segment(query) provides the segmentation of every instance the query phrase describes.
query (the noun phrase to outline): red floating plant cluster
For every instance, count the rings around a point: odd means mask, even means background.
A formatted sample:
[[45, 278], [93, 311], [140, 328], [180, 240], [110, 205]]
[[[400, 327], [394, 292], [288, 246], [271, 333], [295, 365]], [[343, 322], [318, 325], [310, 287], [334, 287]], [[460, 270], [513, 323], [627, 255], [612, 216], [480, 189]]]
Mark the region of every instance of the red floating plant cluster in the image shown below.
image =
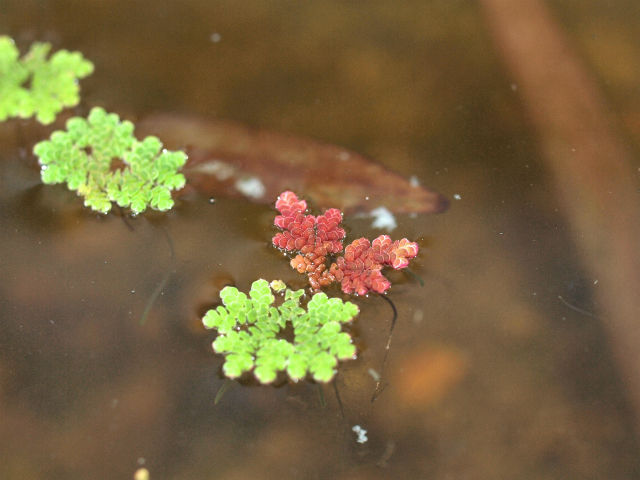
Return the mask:
[[338, 257], [327, 268], [327, 255], [342, 253], [345, 231], [340, 226], [342, 219], [342, 212], [335, 208], [327, 210], [320, 216], [306, 215], [307, 205], [304, 200], [299, 200], [296, 194], [290, 191], [284, 191], [276, 200], [276, 209], [281, 213], [274, 219], [274, 224], [283, 231], [273, 237], [273, 245], [288, 252], [299, 252], [291, 261], [291, 266], [299, 272], [307, 274], [312, 288], [317, 290], [330, 284], [335, 281], [341, 282], [342, 289], [345, 293], [363, 295], [370, 291], [384, 293], [391, 285], [388, 279], [382, 275], [381, 270], [384, 266], [390, 266], [395, 269], [405, 268], [418, 252], [418, 244], [405, 239], [394, 241], [387, 235], [381, 235], [371, 242], [363, 237], [354, 241], [344, 249], [344, 255]]

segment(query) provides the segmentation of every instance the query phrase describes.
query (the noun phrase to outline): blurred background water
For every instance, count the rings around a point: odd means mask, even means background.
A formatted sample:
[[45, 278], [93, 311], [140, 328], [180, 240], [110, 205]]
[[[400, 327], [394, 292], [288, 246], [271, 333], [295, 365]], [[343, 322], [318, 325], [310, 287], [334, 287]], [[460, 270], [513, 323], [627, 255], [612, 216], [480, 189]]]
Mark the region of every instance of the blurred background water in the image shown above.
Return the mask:
[[[321, 2], [8, 1], [0, 5], [0, 34], [12, 35], [23, 52], [32, 41], [50, 41], [56, 49], [79, 50], [96, 65], [94, 75], [82, 81], [80, 115], [96, 104], [134, 120], [156, 112], [204, 115], [317, 139], [355, 150], [450, 197], [452, 207], [443, 215], [400, 216], [393, 237], [415, 239], [422, 249], [413, 269], [425, 286], [405, 274], [392, 274], [391, 298], [400, 311], [386, 370], [388, 385], [374, 404], [369, 401], [376, 383], [367, 370], [380, 370], [391, 314], [388, 304], [375, 297], [355, 299], [362, 310], [355, 328], [359, 358], [341, 365], [337, 383], [344, 408], [343, 418], [332, 387], [319, 388], [310, 382], [266, 388], [247, 383], [229, 390], [216, 406], [213, 401], [222, 383], [220, 358], [211, 351], [212, 334], [201, 327], [199, 316], [218, 300], [218, 291], [229, 281], [246, 290], [256, 277], [281, 278], [297, 287], [303, 282], [271, 245], [273, 209], [240, 200], [191, 195], [167, 216], [149, 215], [123, 222], [117, 215], [99, 216], [84, 210], [80, 199], [63, 187], [42, 187], [31, 146], [49, 131], [22, 121], [0, 126], [0, 262], [3, 279], [0, 284], [0, 479], [130, 478], [143, 465], [154, 479], [335, 478], [529, 479], [586, 478], [630, 479], [640, 477], [634, 384], [619, 347], [607, 302], [632, 305], [632, 297], [603, 297], [603, 281], [581, 246], [579, 226], [560, 186], [575, 175], [553, 170], [544, 134], [531, 110], [531, 91], [504, 60], [491, 1]], [[614, 135], [629, 154], [624, 160], [637, 191], [640, 135], [640, 7], [637, 2], [553, 1], [544, 2], [576, 58], [608, 107]], [[349, 239], [380, 235], [368, 219], [345, 216]], [[168, 271], [172, 273], [143, 326], [138, 323], [154, 290]], [[366, 428], [369, 441], [358, 444], [352, 426]], [[630, 203], [618, 205], [616, 212], [637, 208]]]

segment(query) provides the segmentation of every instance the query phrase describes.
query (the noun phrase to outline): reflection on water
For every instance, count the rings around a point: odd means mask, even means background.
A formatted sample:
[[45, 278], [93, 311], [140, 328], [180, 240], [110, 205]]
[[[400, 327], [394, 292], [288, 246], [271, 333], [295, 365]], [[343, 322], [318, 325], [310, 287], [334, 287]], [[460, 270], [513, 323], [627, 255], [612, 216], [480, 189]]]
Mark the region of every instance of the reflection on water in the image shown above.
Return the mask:
[[[230, 281], [245, 290], [258, 277], [281, 278], [294, 284], [303, 281], [271, 246], [273, 209], [241, 201], [187, 197], [172, 214], [132, 219], [133, 232], [117, 214], [102, 218], [81, 209], [81, 201], [62, 187], [39, 187], [37, 169], [24, 150], [43, 132], [13, 125], [0, 127], [1, 204], [0, 363], [0, 478], [132, 478], [136, 469], [147, 468], [152, 478], [628, 478], [640, 475], [638, 448], [624, 394], [625, 378], [617, 374], [592, 295], [598, 281], [583, 270], [514, 86], [502, 69], [477, 9], [462, 2], [371, 3], [366, 6], [339, 2], [269, 4], [252, 1], [250, 9], [201, 3], [87, 2], [79, 12], [60, 2], [8, 2], [0, 27], [25, 45], [36, 38], [81, 51], [97, 65], [94, 75], [82, 83], [85, 105], [102, 104], [125, 115], [178, 111], [230, 118], [340, 144], [380, 159], [387, 166], [451, 197], [451, 211], [439, 216], [399, 216], [394, 236], [419, 240], [421, 252], [413, 269], [425, 285], [398, 271], [390, 295], [400, 312], [386, 369], [387, 386], [375, 403], [369, 402], [382, 361], [391, 313], [387, 304], [376, 297], [356, 299], [362, 311], [354, 330], [361, 355], [341, 368], [337, 384], [344, 411], [343, 419], [333, 388], [304, 383], [273, 388], [247, 384], [230, 389], [216, 406], [213, 401], [223, 381], [218, 370], [222, 361], [210, 351], [211, 334], [201, 327], [198, 316], [217, 301], [219, 290]], [[379, 235], [366, 218], [345, 217], [349, 238]], [[142, 326], [138, 323], [152, 294], [168, 271], [170, 276]], [[610, 14], [620, 32], [627, 32], [624, 8]], [[590, 4], [574, 2], [582, 18], [589, 18]], [[357, 443], [355, 424], [366, 430], [368, 442]], [[621, 107], [625, 119], [632, 119], [634, 100]], [[580, 45], [583, 30], [566, 23]], [[163, 229], [169, 233], [176, 253], [174, 262]], [[586, 316], [557, 298], [592, 314]]]

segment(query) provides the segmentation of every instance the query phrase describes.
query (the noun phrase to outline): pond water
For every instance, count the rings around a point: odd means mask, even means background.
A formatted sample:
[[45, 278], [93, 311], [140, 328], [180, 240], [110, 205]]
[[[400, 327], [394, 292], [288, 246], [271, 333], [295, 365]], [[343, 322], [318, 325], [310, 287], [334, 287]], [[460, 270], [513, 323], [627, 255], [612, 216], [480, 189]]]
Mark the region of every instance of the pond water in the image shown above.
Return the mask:
[[[367, 2], [128, 2], [4, 1], [0, 33], [11, 35], [22, 49], [34, 41], [51, 41], [56, 49], [79, 50], [96, 65], [92, 76], [82, 81], [81, 115], [97, 104], [135, 120], [156, 112], [204, 115], [317, 139], [355, 150], [450, 197], [451, 208], [440, 215], [399, 215], [392, 237], [416, 240], [422, 250], [410, 267], [417, 277], [394, 271], [389, 296], [399, 311], [384, 374], [387, 386], [373, 404], [373, 371], [381, 371], [391, 318], [389, 305], [375, 296], [354, 298], [361, 311], [353, 330], [359, 351], [357, 360], [341, 363], [335, 387], [304, 382], [262, 387], [247, 380], [228, 389], [217, 404], [213, 402], [224, 383], [220, 358], [210, 350], [214, 334], [201, 326], [200, 316], [218, 301], [219, 289], [231, 283], [246, 291], [256, 278], [281, 279], [297, 287], [304, 281], [272, 246], [274, 208], [239, 199], [186, 195], [171, 213], [127, 218], [96, 215], [82, 208], [82, 201], [62, 186], [42, 186], [31, 146], [51, 131], [25, 120], [0, 125], [0, 262], [3, 280], [0, 284], [0, 479], [132, 478], [137, 468], [148, 468], [151, 479], [381, 479], [386, 478], [475, 479], [640, 478], [639, 446], [626, 370], [620, 370], [596, 292], [601, 281], [585, 261], [564, 206], [516, 82], [500, 60], [482, 5], [456, 1]], [[640, 140], [640, 51], [634, 2], [621, 1], [605, 12], [593, 2], [549, 2], [556, 19], [620, 121], [618, 134], [637, 153]], [[373, 228], [369, 219], [346, 215], [347, 240], [388, 232]], [[355, 425], [367, 430], [367, 441], [358, 444]]]

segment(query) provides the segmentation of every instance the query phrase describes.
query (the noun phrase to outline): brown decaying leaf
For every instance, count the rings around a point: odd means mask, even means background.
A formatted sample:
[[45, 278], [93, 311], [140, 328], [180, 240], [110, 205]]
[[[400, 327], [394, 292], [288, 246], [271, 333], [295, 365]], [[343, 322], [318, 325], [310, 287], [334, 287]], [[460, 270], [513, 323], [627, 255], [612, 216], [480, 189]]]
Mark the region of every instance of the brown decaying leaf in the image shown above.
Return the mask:
[[405, 178], [358, 154], [339, 147], [311, 140], [248, 127], [236, 123], [175, 114], [156, 114], [142, 119], [136, 126], [137, 136], [157, 135], [169, 149], [184, 149], [189, 157], [184, 173], [190, 186], [203, 195], [210, 197], [245, 197], [255, 202], [271, 204], [283, 190], [292, 190], [309, 199], [316, 208], [338, 207], [347, 213], [364, 212], [383, 206], [394, 213], [440, 213], [447, 209], [448, 201], [444, 196], [419, 185], [413, 185]]

